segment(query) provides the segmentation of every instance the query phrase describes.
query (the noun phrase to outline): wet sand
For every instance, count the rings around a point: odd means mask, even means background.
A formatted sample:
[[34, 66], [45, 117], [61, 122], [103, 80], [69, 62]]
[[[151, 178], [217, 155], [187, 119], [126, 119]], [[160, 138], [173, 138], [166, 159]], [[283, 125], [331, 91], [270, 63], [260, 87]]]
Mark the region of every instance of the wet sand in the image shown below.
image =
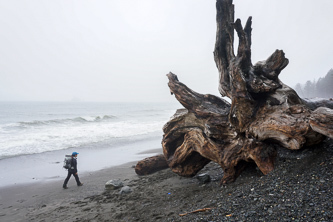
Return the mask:
[[[264, 175], [253, 165], [246, 169], [234, 183], [220, 187], [219, 182], [223, 175], [221, 168], [213, 162], [207, 165], [200, 173], [208, 173], [211, 177], [211, 182], [202, 185], [196, 177], [190, 178], [180, 177], [168, 169], [146, 176], [137, 176], [131, 163], [79, 176], [85, 186], [77, 187], [73, 177], [69, 183], [69, 189], [62, 190], [62, 180], [9, 187], [1, 189], [0, 221], [331, 221], [333, 217], [332, 189], [333, 181], [332, 177], [333, 167], [333, 142], [328, 139], [325, 143], [299, 151], [279, 150], [279, 156], [276, 162], [275, 170], [268, 175]], [[120, 179], [134, 190], [128, 194], [119, 194], [119, 190], [111, 191], [104, 191], [105, 182], [111, 179]], [[199, 209], [206, 209], [201, 212], [190, 213]]]

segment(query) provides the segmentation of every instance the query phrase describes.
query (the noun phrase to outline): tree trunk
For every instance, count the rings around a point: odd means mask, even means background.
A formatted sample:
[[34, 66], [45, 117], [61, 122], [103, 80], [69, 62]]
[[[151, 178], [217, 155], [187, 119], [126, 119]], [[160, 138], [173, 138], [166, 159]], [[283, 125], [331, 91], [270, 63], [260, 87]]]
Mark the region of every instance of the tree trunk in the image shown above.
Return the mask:
[[[276, 153], [275, 146], [282, 146], [288, 149], [297, 150], [304, 146], [311, 145], [321, 142], [327, 136], [333, 138], [333, 111], [328, 108], [318, 108], [321, 104], [329, 108], [333, 101], [319, 103], [313, 103], [302, 100], [293, 89], [282, 83], [278, 77], [281, 71], [289, 64], [282, 50], [276, 50], [267, 60], [259, 62], [253, 65], [251, 59], [251, 34], [252, 17], [248, 19], [244, 28], [238, 18], [234, 23], [234, 7], [231, 0], [217, 0], [217, 32], [214, 57], [219, 73], [219, 93], [230, 98], [231, 104], [221, 98], [211, 95], [203, 95], [195, 92], [179, 81], [176, 75], [172, 73], [167, 74], [169, 88], [176, 98], [185, 108], [177, 111], [170, 121], [163, 127], [164, 133], [162, 142], [164, 158], [160, 161], [165, 162], [176, 174], [189, 177], [193, 176], [211, 161], [217, 162], [225, 172], [221, 183], [233, 182], [249, 162], [254, 162], [264, 175], [273, 170]], [[234, 29], [239, 37], [239, 43], [237, 55], [234, 54]], [[154, 168], [153, 165], [145, 164], [145, 169]]]

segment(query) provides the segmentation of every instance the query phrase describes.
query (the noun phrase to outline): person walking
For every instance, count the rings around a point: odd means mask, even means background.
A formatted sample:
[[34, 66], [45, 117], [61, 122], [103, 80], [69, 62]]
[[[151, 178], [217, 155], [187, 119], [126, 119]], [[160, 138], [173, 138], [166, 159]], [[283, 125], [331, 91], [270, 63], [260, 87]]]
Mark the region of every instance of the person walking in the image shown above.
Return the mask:
[[67, 177], [64, 182], [63, 187], [64, 189], [68, 189], [67, 184], [69, 180], [72, 175], [74, 176], [77, 184], [77, 186], [81, 186], [84, 184], [80, 182], [77, 171], [77, 155], [80, 153], [74, 152], [72, 153], [71, 162], [71, 166], [68, 170], [68, 174]]

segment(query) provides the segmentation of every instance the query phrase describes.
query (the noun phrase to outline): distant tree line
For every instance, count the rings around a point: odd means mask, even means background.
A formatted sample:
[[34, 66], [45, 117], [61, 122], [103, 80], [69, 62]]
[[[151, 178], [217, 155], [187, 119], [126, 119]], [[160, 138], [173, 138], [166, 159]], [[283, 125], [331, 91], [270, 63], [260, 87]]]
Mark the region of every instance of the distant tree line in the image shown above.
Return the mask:
[[333, 98], [333, 69], [330, 69], [326, 76], [322, 78], [317, 79], [319, 80], [308, 81], [304, 84], [297, 83], [294, 89], [295, 89], [299, 96], [303, 98], [312, 98], [316, 97], [323, 98]]

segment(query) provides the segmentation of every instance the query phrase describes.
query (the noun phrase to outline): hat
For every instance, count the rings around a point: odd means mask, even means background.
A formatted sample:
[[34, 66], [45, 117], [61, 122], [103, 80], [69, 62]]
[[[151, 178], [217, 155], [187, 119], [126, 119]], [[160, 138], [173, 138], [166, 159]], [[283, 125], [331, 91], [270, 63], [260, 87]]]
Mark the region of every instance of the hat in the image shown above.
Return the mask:
[[74, 152], [73, 151], [72, 156], [78, 155], [76, 154], [78, 154], [80, 153]]

